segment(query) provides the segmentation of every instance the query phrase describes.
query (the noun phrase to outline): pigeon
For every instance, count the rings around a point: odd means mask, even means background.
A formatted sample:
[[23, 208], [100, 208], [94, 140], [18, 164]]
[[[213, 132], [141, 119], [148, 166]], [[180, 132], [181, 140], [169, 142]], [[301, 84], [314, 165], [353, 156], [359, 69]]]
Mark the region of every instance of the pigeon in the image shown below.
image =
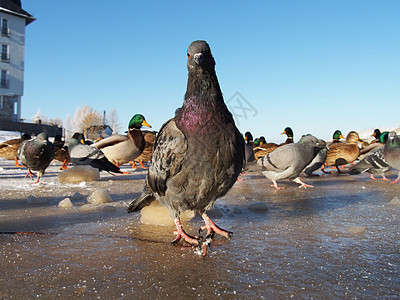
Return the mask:
[[[157, 199], [163, 206], [167, 208], [174, 219], [177, 230], [173, 243], [177, 243], [181, 239], [194, 246], [201, 248], [204, 256], [215, 232], [229, 239], [232, 233], [217, 226], [209, 217], [206, 212], [213, 205], [217, 198], [224, 196], [234, 184], [242, 169], [245, 159], [245, 143], [243, 137], [235, 125], [234, 119], [224, 102], [215, 70], [215, 62], [207, 42], [198, 40], [191, 43], [188, 48], [187, 54], [188, 81], [183, 106], [175, 111], [175, 117], [166, 122], [160, 129], [155, 142], [153, 156], [149, 167], [143, 192], [140, 196], [131, 202], [128, 208], [128, 213], [138, 211]], [[200, 230], [207, 230], [207, 234], [204, 240], [199, 237], [190, 236], [183, 230], [180, 220], [180, 213], [188, 210], [198, 212], [206, 223]]]
[[246, 163], [251, 162], [255, 160], [253, 146], [254, 145], [253, 141], [253, 137], [251, 133], [250, 132], [246, 132], [245, 134], [245, 138], [244, 138], [246, 143], [245, 146], [245, 153]]
[[392, 132], [389, 132], [387, 141], [384, 147], [383, 153], [386, 161], [390, 167], [391, 167], [399, 171], [397, 179], [391, 182], [392, 183], [396, 183], [399, 181], [400, 177], [400, 137], [394, 131], [390, 131]]
[[4, 158], [8, 160], [13, 160], [15, 161], [15, 165], [16, 167], [20, 167], [19, 163], [18, 162], [17, 153], [20, 146], [23, 141], [32, 139], [30, 138], [32, 137], [28, 134], [22, 134], [20, 138], [8, 140], [0, 144], [0, 157]]
[[256, 162], [266, 170], [261, 173], [268, 178], [274, 183], [271, 185], [277, 189], [282, 189], [285, 187], [278, 187], [276, 180], [291, 179], [295, 182], [300, 184], [299, 188], [303, 187], [305, 188], [314, 186], [305, 183], [300, 179], [299, 175], [306, 166], [310, 164], [319, 151], [324, 148], [316, 137], [311, 135], [308, 135], [301, 138], [299, 142], [288, 144], [281, 146]]
[[28, 168], [28, 172], [25, 178], [28, 176], [32, 177], [33, 174], [32, 171], [38, 171], [37, 180], [34, 184], [39, 183], [40, 179], [43, 175], [46, 169], [54, 158], [54, 148], [52, 143], [48, 141], [48, 137], [46, 133], [42, 132], [35, 138], [28, 140], [23, 141], [18, 149], [18, 157], [23, 165]]
[[71, 159], [72, 165], [88, 165], [92, 167], [97, 169], [115, 173], [122, 173], [118, 167], [110, 162], [105, 156], [102, 151], [97, 148], [90, 145], [82, 144], [81, 141], [75, 138], [72, 138], [66, 142], [68, 149], [69, 154]]
[[320, 150], [310, 164], [306, 166], [306, 167], [303, 172], [309, 176], [317, 176], [319, 175], [315, 174], [312, 173], [322, 167], [325, 162], [327, 156], [327, 152], [328, 150], [326, 147], [326, 143], [324, 140], [320, 139], [319, 142], [324, 148]]
[[143, 115], [139, 114], [135, 114], [131, 119], [129, 123], [127, 135], [123, 135], [119, 134], [110, 136], [95, 143], [90, 145], [101, 150], [109, 161], [118, 166], [132, 161], [139, 156], [143, 151], [145, 146], [145, 142], [144, 137], [140, 129], [143, 126], [151, 127], [146, 121]]
[[368, 172], [371, 174], [370, 177], [373, 181], [377, 179], [373, 175], [378, 175], [382, 176], [382, 179], [387, 181], [391, 180], [385, 177], [385, 173], [390, 169], [390, 167], [385, 159], [384, 154], [384, 149], [385, 148], [381, 147], [370, 152], [361, 160], [355, 165], [351, 167], [348, 171], [350, 175], [356, 175], [361, 173]]

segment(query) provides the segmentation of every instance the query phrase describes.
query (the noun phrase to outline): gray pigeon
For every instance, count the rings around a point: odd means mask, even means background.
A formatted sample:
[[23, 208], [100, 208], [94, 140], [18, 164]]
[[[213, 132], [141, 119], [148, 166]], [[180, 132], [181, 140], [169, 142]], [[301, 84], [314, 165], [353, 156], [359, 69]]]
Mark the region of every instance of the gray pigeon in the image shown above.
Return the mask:
[[[173, 243], [178, 242], [181, 238], [192, 245], [202, 247], [204, 256], [214, 233], [216, 233], [229, 238], [232, 233], [222, 229], [215, 225], [205, 212], [212, 207], [217, 198], [224, 196], [235, 183], [244, 163], [245, 157], [245, 150], [244, 139], [236, 127], [232, 116], [224, 102], [215, 70], [215, 62], [208, 44], [204, 41], [194, 41], [189, 46], [187, 51], [188, 83], [183, 106], [176, 111], [175, 116], [164, 124], [159, 132], [154, 145], [154, 152], [148, 172], [143, 193], [129, 204], [128, 212], [138, 211], [156, 200], [169, 209], [170, 214], [174, 218], [177, 230], [177, 236]], [[205, 241], [201, 242], [199, 238], [188, 235], [183, 229], [179, 217], [181, 212], [188, 210], [197, 211], [205, 221], [205, 225], [200, 230], [207, 230]]]
[[324, 148], [316, 137], [309, 135], [301, 137], [300, 142], [282, 145], [262, 158], [259, 159], [257, 163], [262, 166], [266, 170], [261, 173], [272, 181], [274, 185], [271, 185], [277, 189], [283, 189], [282, 187], [278, 187], [276, 180], [291, 179], [295, 182], [300, 184], [300, 188], [303, 187], [305, 188], [314, 186], [305, 183], [300, 179], [299, 175], [306, 166], [310, 164], [319, 151]]
[[385, 172], [391, 168], [386, 161], [383, 152], [384, 148], [382, 147], [369, 152], [362, 160], [361, 160], [354, 166], [350, 167], [349, 172], [350, 175], [356, 175], [361, 173], [368, 172], [371, 174], [370, 176], [372, 180], [376, 179], [374, 175], [382, 176], [382, 179], [387, 181], [391, 180], [385, 177]]
[[320, 143], [323, 147], [324, 145], [324, 148], [320, 150], [310, 164], [306, 166], [306, 167], [303, 172], [309, 176], [317, 176], [319, 175], [315, 174], [312, 173], [322, 167], [325, 162], [327, 156], [327, 152], [328, 150], [326, 147], [326, 143], [324, 140], [320, 139], [319, 140]]
[[94, 168], [96, 168], [100, 171], [104, 170], [105, 171], [117, 173], [122, 173], [118, 167], [110, 162], [105, 156], [102, 151], [95, 147], [89, 145], [83, 144], [76, 138], [72, 138], [66, 142], [71, 160], [72, 165], [88, 165]]
[[40, 133], [37, 137], [30, 140], [23, 141], [18, 149], [18, 157], [22, 164], [28, 168], [28, 172], [25, 178], [28, 176], [32, 177], [33, 173], [30, 171], [38, 171], [37, 180], [35, 183], [38, 183], [43, 175], [46, 169], [54, 158], [54, 151], [53, 144], [48, 141], [48, 137], [46, 133]]
[[392, 183], [396, 183], [399, 181], [400, 177], [400, 137], [396, 134], [397, 133], [393, 131], [389, 133], [387, 142], [385, 144], [383, 152], [385, 159], [389, 166], [399, 171], [397, 179], [391, 182]]

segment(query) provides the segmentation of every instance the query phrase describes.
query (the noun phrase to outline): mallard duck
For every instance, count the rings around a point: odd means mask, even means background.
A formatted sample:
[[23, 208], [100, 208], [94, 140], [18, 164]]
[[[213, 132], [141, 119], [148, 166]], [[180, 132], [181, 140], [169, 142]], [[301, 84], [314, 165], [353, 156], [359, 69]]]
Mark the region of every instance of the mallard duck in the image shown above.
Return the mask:
[[245, 135], [244, 139], [246, 143], [245, 146], [245, 151], [246, 163], [251, 162], [255, 160], [255, 153], [253, 149], [254, 144], [252, 135], [250, 132], [246, 132]]
[[60, 135], [57, 135], [54, 140], [53, 144], [55, 155], [54, 154], [54, 159], [60, 161], [62, 164], [60, 168], [61, 170], [65, 170], [68, 169], [67, 164], [71, 163], [71, 160], [68, 151], [67, 146], [66, 148], [65, 143], [62, 139]]
[[389, 131], [387, 131], [381, 132], [380, 129], [375, 129], [372, 135], [375, 139], [371, 141], [371, 144], [375, 143], [379, 143], [381, 142], [380, 138], [382, 134], [388, 135], [389, 133]]
[[371, 151], [373, 151], [378, 148], [384, 147], [386, 143], [388, 136], [389, 132], [388, 131], [384, 131], [384, 132], [379, 134], [379, 138], [378, 141], [374, 140], [373, 143], [372, 143], [365, 147], [362, 147], [360, 150], [360, 154], [358, 159], [361, 160], [365, 158]]
[[32, 137], [28, 134], [23, 134], [22, 133], [21, 138], [13, 139], [8, 140], [0, 144], [0, 157], [1, 157], [8, 160], [14, 160], [15, 164], [15, 166], [19, 167], [21, 166], [18, 162], [17, 154], [18, 150], [18, 149], [23, 141], [32, 139], [30, 138]]
[[54, 158], [54, 151], [53, 144], [48, 141], [48, 137], [46, 133], [42, 132], [35, 138], [28, 140], [23, 141], [18, 149], [18, 157], [23, 165], [28, 168], [28, 172], [25, 178], [28, 176], [32, 177], [33, 174], [32, 171], [38, 171], [37, 180], [35, 183], [38, 183], [40, 179], [43, 175], [46, 169]]
[[267, 143], [267, 142], [264, 136], [261, 136], [259, 139], [259, 143], [257, 147], [254, 148], [255, 159], [257, 160], [262, 157], [263, 157], [277, 148], [278, 148], [278, 145], [274, 143]]
[[91, 145], [102, 151], [108, 160], [118, 166], [132, 161], [136, 159], [143, 151], [145, 147], [145, 142], [143, 134], [140, 128], [143, 126], [151, 127], [146, 121], [143, 115], [139, 114], [135, 114], [131, 119], [129, 123], [127, 135], [113, 135], [97, 142]]
[[339, 166], [348, 164], [354, 162], [358, 158], [360, 153], [360, 149], [357, 144], [357, 142], [363, 142], [356, 131], [350, 131], [346, 137], [346, 143], [332, 143], [328, 146], [329, 148], [324, 166], [326, 167], [331, 166], [335, 166], [340, 174]]
[[279, 146], [287, 144], [294, 143], [294, 134], [292, 129], [290, 128], [292, 127], [286, 127], [282, 133], [281, 134], [281, 135], [286, 134], [287, 136], [287, 138], [285, 142], [280, 144]]
[[133, 168], [136, 168], [134, 163], [138, 162], [141, 166], [141, 167], [145, 169], [148, 168], [142, 164], [151, 161], [152, 156], [153, 152], [153, 147], [156, 137], [156, 132], [152, 131], [143, 131], [144, 138], [145, 142], [145, 146], [143, 152], [136, 158], [135, 159], [132, 165]]
[[343, 136], [341, 131], [339, 130], [335, 130], [335, 133], [334, 131], [332, 138], [333, 136], [333, 138], [332, 142], [327, 146], [329, 146], [334, 143], [341, 143], [340, 139], [345, 139], [345, 137]]
[[319, 151], [324, 148], [316, 137], [308, 135], [301, 138], [299, 142], [295, 143], [290, 143], [279, 147], [256, 162], [266, 170], [261, 173], [268, 178], [274, 183], [271, 185], [277, 189], [281, 189], [284, 187], [278, 187], [276, 180], [290, 179], [300, 184], [299, 188], [303, 187], [305, 188], [313, 186], [305, 183], [299, 178], [300, 174], [305, 167], [310, 164]]
[[[190, 44], [187, 53], [188, 81], [183, 106], [176, 111], [175, 117], [165, 123], [158, 134], [155, 142], [153, 155], [142, 194], [129, 205], [128, 212], [138, 211], [156, 200], [169, 209], [171, 215], [175, 221], [177, 232], [173, 244], [182, 239], [190, 244], [202, 247], [204, 256], [208, 245], [211, 241], [215, 232], [229, 239], [231, 233], [218, 227], [209, 217], [206, 212], [213, 205], [216, 200], [226, 194], [235, 183], [242, 169], [245, 159], [245, 145], [244, 138], [235, 125], [233, 117], [225, 104], [215, 71], [215, 62], [208, 44], [204, 41], [196, 41]], [[187, 234], [182, 227], [180, 220], [180, 213], [187, 210], [196, 211], [201, 215], [205, 223], [201, 230], [206, 230], [207, 234], [204, 241]]]

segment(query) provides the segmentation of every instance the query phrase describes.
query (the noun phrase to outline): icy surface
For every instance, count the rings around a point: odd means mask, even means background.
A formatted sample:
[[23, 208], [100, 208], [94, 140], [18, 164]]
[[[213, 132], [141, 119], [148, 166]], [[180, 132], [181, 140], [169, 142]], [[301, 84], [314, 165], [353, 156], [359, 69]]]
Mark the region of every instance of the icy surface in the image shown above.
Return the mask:
[[100, 179], [100, 177], [99, 170], [90, 166], [74, 166], [69, 168], [69, 169], [59, 173], [58, 175], [58, 179], [60, 183], [85, 183], [89, 181], [96, 181]]
[[[140, 224], [141, 213], [126, 214], [126, 209], [129, 202], [142, 192], [146, 171], [139, 169], [133, 172], [129, 165], [122, 166], [123, 171], [132, 171], [129, 175], [112, 175], [102, 172], [99, 180], [76, 184], [58, 182], [59, 164], [51, 164], [38, 185], [33, 185], [31, 179], [25, 178], [26, 169], [14, 167], [12, 161], [0, 160], [0, 298], [11, 299], [72, 299], [82, 297], [90, 299], [170, 299], [263, 299], [398, 299], [400, 295], [400, 206], [390, 204], [393, 199], [400, 197], [400, 184], [392, 184], [382, 181], [371, 181], [367, 173], [355, 176], [333, 174], [303, 179], [316, 187], [304, 190], [292, 182], [281, 182], [287, 189], [278, 191], [270, 187], [271, 183], [262, 176], [255, 174], [247, 174], [244, 181], [238, 182], [224, 198], [218, 200], [209, 215], [220, 227], [234, 232], [231, 241], [216, 235], [205, 258], [196, 255], [195, 250], [182, 244], [172, 245], [174, 227]], [[114, 202], [103, 204], [88, 204], [86, 198], [98, 189], [106, 189]], [[183, 225], [187, 232], [196, 236], [204, 221], [198, 215]], [[71, 200], [73, 207], [66, 209], [58, 207], [59, 202], [67, 198]], [[29, 196], [46, 201], [45, 203], [26, 203]], [[397, 172], [390, 172], [387, 176], [393, 180], [397, 177]], [[361, 230], [361, 233], [350, 232], [351, 228]]]
[[101, 204], [105, 203], [112, 202], [112, 199], [109, 192], [105, 189], [103, 188], [101, 188], [95, 191], [87, 197], [87, 202], [93, 204]]

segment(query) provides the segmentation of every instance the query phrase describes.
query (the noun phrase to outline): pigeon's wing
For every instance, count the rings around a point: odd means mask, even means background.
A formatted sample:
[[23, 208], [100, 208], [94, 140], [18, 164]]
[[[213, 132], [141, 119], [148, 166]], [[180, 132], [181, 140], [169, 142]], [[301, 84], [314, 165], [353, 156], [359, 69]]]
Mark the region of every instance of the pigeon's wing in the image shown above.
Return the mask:
[[287, 169], [292, 165], [294, 160], [297, 159], [296, 144], [286, 144], [288, 145], [281, 146], [276, 149], [262, 158], [260, 159], [263, 167], [265, 167], [268, 171], [281, 172]]
[[97, 142], [91, 145], [92, 146], [97, 148], [100, 149], [117, 144], [128, 140], [129, 139], [128, 136], [124, 135], [115, 135], [108, 137]]
[[372, 151], [368, 154], [358, 163], [350, 168], [349, 171], [350, 174], [353, 175], [361, 173], [368, 171], [372, 169], [377, 169], [375, 170], [387, 168], [388, 166], [383, 153], [383, 147], [378, 148]]
[[93, 159], [101, 159], [105, 157], [101, 150], [98, 149], [94, 147], [87, 145], [79, 144], [72, 148], [70, 154], [71, 158], [76, 158], [80, 159], [84, 158]]
[[154, 146], [154, 150], [152, 160], [149, 169], [147, 179], [147, 183], [153, 193], [156, 193], [161, 196], [165, 195], [165, 192], [167, 188], [167, 183], [168, 179], [178, 173], [181, 169], [188, 145], [186, 137], [176, 125], [174, 119], [171, 119], [163, 125], [156, 139]]

